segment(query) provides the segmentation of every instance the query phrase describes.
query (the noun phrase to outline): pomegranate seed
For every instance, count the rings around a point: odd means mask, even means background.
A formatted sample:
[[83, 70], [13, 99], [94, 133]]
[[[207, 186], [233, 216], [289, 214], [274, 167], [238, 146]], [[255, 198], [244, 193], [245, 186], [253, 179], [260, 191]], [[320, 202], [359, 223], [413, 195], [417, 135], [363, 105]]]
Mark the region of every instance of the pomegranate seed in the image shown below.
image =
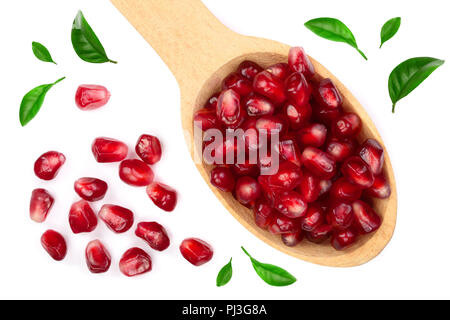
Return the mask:
[[253, 83], [253, 87], [255, 92], [260, 94], [270, 99], [276, 104], [280, 104], [286, 100], [286, 97], [283, 82], [268, 71], [262, 71], [255, 76]]
[[341, 168], [343, 175], [346, 176], [349, 181], [356, 184], [362, 188], [369, 188], [373, 185], [374, 181], [374, 177], [368, 166], [361, 158], [354, 156], [347, 159], [343, 164]]
[[119, 175], [122, 181], [132, 186], [140, 187], [148, 185], [152, 183], [154, 176], [152, 169], [144, 162], [140, 160], [136, 159], [128, 159], [130, 160], [125, 160], [120, 163], [119, 171]]
[[224, 141], [220, 141], [218, 144], [213, 146], [214, 147], [211, 151], [209, 155], [208, 151], [204, 153], [204, 157], [208, 163], [219, 164], [217, 165], [228, 164], [234, 164], [239, 155], [243, 152], [245, 152], [245, 139], [247, 137], [241, 137], [244, 141], [240, 141], [237, 137], [226, 137]]
[[299, 231], [291, 233], [287, 233], [281, 234], [281, 238], [283, 243], [287, 246], [289, 247], [293, 247], [300, 243], [304, 238], [304, 234], [300, 229]]
[[86, 178], [81, 178], [74, 182], [74, 186], [75, 192], [83, 199], [87, 201], [97, 201], [103, 199], [107, 191], [108, 187], [107, 183], [102, 180], [94, 178], [84, 177]]
[[217, 103], [220, 93], [216, 93], [210, 97], [204, 106], [204, 108], [216, 110]]
[[297, 106], [295, 103], [287, 102], [283, 109], [283, 113], [286, 117], [289, 123], [290, 127], [294, 130], [299, 129], [308, 123], [311, 117], [312, 113], [312, 109], [309, 103], [304, 104], [301, 106]]
[[69, 214], [69, 223], [72, 230], [75, 234], [86, 232], [90, 232], [94, 230], [97, 226], [97, 218], [93, 210], [90, 206], [88, 202], [84, 200], [80, 200], [72, 205]]
[[303, 230], [309, 232], [313, 231], [323, 223], [324, 219], [324, 212], [322, 208], [318, 205], [313, 205], [309, 206], [305, 216], [303, 220], [302, 221], [301, 226]]
[[320, 82], [313, 92], [315, 100], [323, 107], [329, 109], [335, 109], [341, 107], [343, 101], [341, 96], [338, 90], [335, 86], [331, 79], [324, 79], [320, 81]]
[[285, 124], [283, 120], [279, 117], [266, 115], [267, 116], [262, 116], [256, 121], [255, 126], [257, 130], [260, 134], [266, 134], [270, 137], [272, 135], [277, 134], [281, 134], [281, 132], [283, 132], [285, 128]]
[[37, 177], [43, 180], [51, 180], [55, 178], [59, 171], [61, 167], [65, 162], [66, 160], [65, 156], [61, 153], [54, 151], [49, 151], [40, 156], [36, 161], [34, 165], [34, 171]]
[[311, 90], [309, 85], [303, 74], [298, 72], [292, 74], [287, 78], [285, 83], [287, 95], [296, 105], [301, 106], [305, 104], [309, 103], [310, 96], [311, 94]]
[[49, 194], [47, 190], [43, 189], [36, 189], [33, 190], [30, 202], [30, 218], [36, 222], [41, 223], [45, 221], [49, 212], [52, 207], [54, 202], [54, 198]]
[[234, 190], [235, 183], [235, 179], [233, 174], [231, 170], [229, 168], [225, 167], [216, 167], [211, 171], [210, 178], [211, 184], [217, 188], [225, 192], [230, 192]]
[[[275, 161], [275, 157], [280, 156], [275, 151], [272, 157], [272, 153], [268, 151], [265, 155], [261, 151], [258, 155], [258, 166], [260, 170], [261, 174], [263, 172], [271, 171], [271, 169], [273, 166], [273, 162]], [[272, 169], [275, 170], [275, 169], [276, 168]]]
[[147, 164], [152, 165], [160, 161], [162, 152], [161, 150], [161, 146], [160, 142], [158, 138], [154, 136], [144, 134], [140, 136], [136, 145], [135, 150], [137, 155]]
[[337, 108], [329, 109], [328, 108], [316, 105], [313, 105], [313, 116], [316, 121], [326, 124], [327, 126], [331, 126], [342, 113], [342, 109], [341, 107]]
[[63, 260], [65, 258], [67, 251], [66, 241], [61, 234], [53, 230], [47, 230], [41, 237], [41, 243], [43, 247], [54, 260], [59, 261]]
[[326, 153], [316, 148], [308, 147], [303, 150], [302, 156], [302, 162], [306, 168], [319, 177], [326, 179], [330, 179], [335, 175], [336, 171], [336, 165], [334, 159]]
[[111, 95], [109, 91], [104, 86], [98, 85], [80, 85], [76, 91], [75, 100], [77, 106], [82, 110], [92, 110], [97, 109], [107, 104], [109, 100]]
[[361, 197], [362, 189], [357, 185], [350, 182], [345, 178], [343, 177], [334, 182], [331, 188], [330, 193], [331, 198], [334, 200], [353, 201], [358, 199]]
[[334, 248], [339, 251], [347, 248], [351, 245], [356, 241], [357, 233], [351, 229], [346, 229], [348, 230], [341, 230], [334, 233], [332, 237], [331, 243]]
[[163, 251], [168, 248], [170, 244], [170, 240], [164, 227], [156, 222], [140, 222], [137, 226], [135, 233], [137, 237], [141, 238], [148, 243], [149, 246], [155, 250], [159, 251]]
[[94, 240], [89, 242], [86, 248], [85, 252], [86, 262], [89, 270], [93, 273], [104, 273], [108, 271], [110, 267], [111, 263], [111, 257], [109, 252], [99, 240]]
[[307, 207], [307, 203], [303, 197], [298, 193], [294, 191], [289, 191], [281, 194], [277, 201], [276, 208], [279, 212], [290, 218], [294, 219], [303, 217], [306, 213]]
[[368, 204], [360, 200], [356, 200], [352, 205], [355, 218], [355, 223], [361, 233], [370, 233], [375, 231], [379, 228], [381, 224], [381, 220], [379, 216], [375, 212]]
[[106, 204], [101, 207], [99, 213], [99, 218], [106, 224], [109, 229], [116, 233], [123, 233], [129, 230], [132, 226], [134, 222], [134, 216], [132, 211], [126, 208], [117, 205]]
[[327, 145], [325, 149], [326, 149], [327, 153], [331, 155], [337, 163], [343, 161], [350, 156], [353, 155], [356, 149], [356, 143], [354, 140], [350, 139], [343, 139], [331, 138]]
[[306, 202], [310, 203], [316, 201], [321, 193], [320, 179], [315, 176], [310, 172], [306, 170], [304, 170], [302, 178], [301, 176], [300, 184], [298, 188], [299, 192], [301, 193], [304, 198]]
[[233, 90], [229, 89], [223, 91], [219, 97], [217, 104], [216, 113], [217, 118], [228, 128], [237, 128], [244, 120], [243, 112], [244, 112], [240, 102], [240, 95]]
[[254, 80], [255, 75], [264, 70], [259, 65], [251, 61], [246, 60], [241, 63], [238, 67], [238, 73], [243, 76], [250, 80]]
[[389, 198], [389, 197], [391, 193], [391, 189], [389, 184], [384, 176], [385, 175], [377, 175], [379, 176], [375, 176], [374, 184], [368, 189], [367, 190], [367, 194], [373, 197], [383, 199]]
[[257, 226], [263, 229], [267, 229], [268, 227], [271, 223], [275, 216], [274, 214], [274, 210], [272, 208], [267, 202], [263, 201], [257, 201], [254, 207], [253, 207], [255, 222]]
[[199, 266], [204, 264], [211, 260], [213, 256], [213, 249], [209, 244], [202, 240], [195, 238], [190, 238], [183, 240], [179, 248], [181, 253], [186, 260], [195, 266]]
[[102, 163], [118, 162], [124, 160], [127, 156], [128, 152], [128, 148], [126, 144], [115, 139], [107, 138], [102, 137], [95, 139], [92, 145], [92, 151], [95, 158], [97, 162]]
[[300, 227], [299, 226], [298, 221], [295, 220], [287, 217], [287, 216], [280, 214], [276, 214], [272, 220], [268, 228], [269, 232], [273, 234], [278, 234], [291, 233], [299, 231]]
[[271, 115], [275, 112], [275, 107], [271, 101], [260, 95], [255, 94], [251, 93], [253, 94], [248, 95], [246, 99], [244, 99], [243, 105], [244, 105], [246, 109], [249, 116], [254, 116]]
[[256, 123], [257, 119], [253, 118], [250, 119], [248, 119], [242, 126], [243, 131], [244, 129], [244, 139], [246, 148], [250, 150], [255, 150], [259, 149], [260, 145], [258, 131], [256, 128]]
[[177, 202], [177, 195], [176, 191], [172, 188], [166, 185], [161, 183], [156, 182], [149, 185], [146, 190], [147, 194], [156, 206], [165, 211], [169, 212], [173, 211], [176, 206]]
[[313, 230], [309, 232], [306, 233], [306, 236], [309, 241], [315, 243], [321, 243], [327, 239], [331, 234], [333, 229], [332, 226], [326, 224], [322, 224], [317, 227]]
[[292, 47], [289, 52], [288, 61], [290, 68], [296, 72], [302, 73], [308, 79], [312, 78], [315, 74], [315, 70], [309, 58], [302, 47]]
[[298, 131], [298, 140], [301, 145], [305, 147], [309, 146], [314, 147], [318, 147], [322, 146], [325, 142], [327, 135], [327, 128], [322, 124], [314, 123], [304, 127]]
[[320, 189], [319, 196], [319, 197], [330, 191], [333, 183], [331, 180], [324, 179], [319, 182]]
[[346, 202], [337, 202], [331, 206], [328, 210], [327, 215], [327, 222], [335, 228], [338, 229], [346, 229], [351, 226], [354, 218], [353, 210], [351, 204]]
[[122, 256], [119, 263], [119, 267], [121, 272], [127, 277], [131, 277], [143, 274], [152, 270], [152, 262], [150, 256], [143, 250], [139, 248], [135, 247], [126, 251]]
[[264, 190], [268, 190], [289, 191], [295, 189], [300, 184], [301, 176], [301, 171], [299, 167], [287, 161], [280, 164], [278, 171], [276, 174], [269, 176], [260, 176], [258, 179], [262, 186]]
[[252, 164], [247, 160], [246, 159], [244, 163], [235, 163], [232, 168], [233, 172], [238, 176], [247, 176], [245, 175], [251, 176], [256, 178], [259, 174], [259, 169], [257, 165], [256, 164]]
[[290, 74], [289, 65], [285, 63], [279, 63], [272, 65], [265, 70], [281, 80], [285, 80], [289, 75]]
[[344, 138], [353, 137], [357, 135], [361, 130], [362, 125], [361, 120], [359, 116], [353, 113], [346, 113], [338, 118], [333, 125], [333, 133], [340, 137]]
[[380, 144], [376, 140], [372, 139], [367, 139], [362, 145], [359, 150], [358, 153], [362, 160], [368, 165], [370, 169], [373, 174], [377, 175], [381, 173], [384, 162], [384, 150]]
[[300, 167], [301, 165], [301, 153], [299, 148], [296, 142], [293, 138], [288, 136], [288, 137], [283, 138], [283, 140], [279, 142], [278, 151], [282, 158]]
[[259, 198], [261, 194], [261, 187], [256, 179], [248, 176], [243, 176], [238, 179], [236, 183], [236, 197], [239, 202], [243, 204], [250, 204]]
[[251, 93], [252, 89], [252, 82], [248, 79], [245, 77], [237, 73], [232, 73], [224, 79], [223, 84], [223, 90], [232, 89], [242, 97], [246, 96]]

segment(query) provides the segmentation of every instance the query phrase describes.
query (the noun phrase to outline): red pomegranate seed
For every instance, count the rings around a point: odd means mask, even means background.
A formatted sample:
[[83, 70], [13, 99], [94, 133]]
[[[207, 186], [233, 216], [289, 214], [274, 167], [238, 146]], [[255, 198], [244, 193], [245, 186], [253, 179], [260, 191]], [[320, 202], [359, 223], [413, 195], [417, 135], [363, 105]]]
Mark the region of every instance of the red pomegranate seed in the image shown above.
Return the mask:
[[248, 176], [243, 176], [238, 179], [236, 183], [236, 187], [235, 191], [236, 193], [236, 197], [239, 202], [243, 204], [250, 204], [255, 201], [260, 197], [261, 193], [261, 187], [256, 179]]
[[323, 123], [328, 126], [331, 126], [342, 113], [342, 107], [330, 109], [319, 105], [313, 105], [313, 116], [316, 121]]
[[256, 178], [259, 174], [259, 169], [257, 165], [256, 164], [252, 164], [247, 160], [246, 159], [244, 163], [235, 163], [232, 168], [233, 172], [238, 176], [247, 176], [245, 175], [251, 176]]
[[333, 229], [331, 225], [323, 224], [317, 227], [312, 231], [306, 233], [306, 236], [309, 241], [315, 243], [321, 243], [327, 239], [331, 234]]
[[311, 90], [309, 85], [303, 74], [298, 72], [292, 74], [287, 78], [285, 83], [287, 96], [298, 106], [302, 106], [305, 104], [309, 103], [310, 96], [311, 94]]
[[243, 131], [244, 129], [244, 139], [246, 148], [250, 150], [255, 150], [259, 149], [260, 145], [259, 138], [258, 130], [256, 128], [256, 123], [257, 119], [253, 118], [249, 118], [242, 126]]
[[279, 167], [278, 172], [273, 175], [269, 176], [261, 176], [257, 179], [261, 184], [264, 190], [289, 191], [295, 189], [300, 184], [301, 176], [301, 171], [299, 167], [295, 165], [288, 161], [280, 163]]
[[301, 176], [300, 184], [298, 188], [298, 190], [303, 196], [306, 202], [310, 203], [316, 201], [321, 193], [320, 179], [315, 176], [310, 172], [306, 170], [304, 170], [302, 178]]
[[279, 143], [278, 150], [277, 150], [283, 159], [288, 161], [300, 167], [301, 165], [301, 153], [299, 148], [295, 140], [290, 136], [285, 136]]
[[341, 96], [338, 90], [335, 86], [331, 79], [324, 79], [320, 81], [320, 82], [313, 92], [314, 97], [317, 102], [323, 107], [329, 109], [335, 109], [341, 107], [343, 101]]
[[174, 210], [176, 206], [177, 202], [177, 192], [172, 188], [162, 183], [154, 182], [147, 187], [147, 194], [156, 206], [165, 211], [170, 212]]
[[264, 70], [259, 65], [251, 61], [246, 60], [241, 63], [238, 67], [237, 72], [241, 75], [245, 77], [250, 80], [254, 80], [255, 75]]
[[346, 229], [351, 226], [354, 218], [354, 215], [351, 203], [347, 202], [337, 202], [331, 206], [328, 210], [327, 215], [327, 222], [335, 228], [338, 229]]
[[204, 108], [216, 110], [217, 103], [220, 93], [216, 93], [210, 97], [204, 106]]
[[290, 68], [296, 72], [302, 73], [308, 79], [312, 78], [315, 74], [315, 70], [309, 58], [302, 47], [292, 47], [289, 52], [288, 61]]
[[287, 216], [280, 214], [275, 214], [268, 228], [269, 232], [273, 234], [278, 234], [291, 233], [296, 232], [300, 230], [300, 227], [298, 221], [287, 217]]
[[347, 159], [342, 165], [341, 170], [344, 176], [346, 176], [349, 181], [356, 184], [362, 188], [369, 188], [373, 185], [374, 181], [374, 177], [367, 164], [359, 157], [354, 156]]
[[319, 182], [320, 189], [319, 196], [319, 197], [330, 191], [331, 188], [333, 183], [331, 180], [324, 179]]
[[270, 225], [275, 216], [274, 211], [270, 205], [265, 201], [257, 201], [254, 207], [253, 207], [255, 222], [257, 226], [263, 229], [267, 229], [269, 225]]
[[249, 95], [244, 99], [243, 104], [245, 107], [248, 115], [251, 116], [256, 116], [271, 115], [275, 112], [275, 107], [271, 101], [264, 97], [260, 95], [254, 94], [253, 93]]
[[149, 246], [155, 250], [159, 251], [163, 251], [168, 248], [170, 244], [170, 240], [164, 227], [156, 222], [140, 222], [137, 226], [135, 233], [137, 237], [141, 238], [148, 243]]
[[83, 199], [89, 201], [97, 201], [103, 199], [107, 191], [108, 187], [107, 183], [102, 180], [88, 177], [84, 177], [77, 180], [74, 184], [74, 188], [76, 193]]
[[161, 145], [159, 139], [154, 136], [145, 134], [140, 136], [136, 145], [135, 150], [137, 155], [147, 164], [152, 165], [160, 161], [162, 152], [161, 149]]
[[97, 218], [93, 210], [90, 206], [88, 202], [84, 200], [80, 200], [72, 205], [69, 214], [69, 223], [72, 230], [75, 234], [86, 232], [90, 232], [94, 230], [97, 226]]
[[283, 81], [267, 71], [262, 71], [255, 76], [253, 83], [253, 87], [255, 92], [260, 94], [268, 98], [276, 104], [280, 104], [286, 100], [286, 98]]
[[339, 137], [345, 138], [354, 137], [361, 131], [362, 125], [361, 120], [359, 116], [353, 113], [346, 113], [338, 118], [335, 122], [334, 121], [332, 132]]
[[372, 139], [367, 139], [360, 148], [358, 152], [359, 155], [362, 159], [369, 167], [372, 173], [376, 175], [380, 174], [382, 170], [384, 162], [384, 149], [376, 140]]
[[350, 229], [346, 229], [348, 230], [341, 230], [334, 233], [331, 240], [331, 243], [334, 248], [339, 251], [347, 248], [353, 244], [356, 240], [357, 236], [357, 234], [354, 230]]
[[257, 164], [260, 170], [260, 173], [267, 173], [269, 170], [271, 174], [272, 172], [271, 167], [274, 171], [278, 168], [273, 168], [275, 166], [271, 165], [276, 161], [275, 157], [279, 157], [279, 154], [276, 152], [274, 152], [272, 157], [272, 153], [268, 151], [269, 152], [265, 153], [259, 152], [258, 157], [258, 162]]
[[124, 160], [127, 156], [128, 152], [128, 148], [126, 144], [115, 139], [107, 138], [102, 137], [95, 139], [92, 145], [92, 151], [95, 158], [97, 162], [102, 163], [118, 162]]
[[44, 189], [36, 189], [33, 190], [30, 202], [30, 218], [36, 222], [41, 223], [45, 221], [49, 212], [52, 207], [54, 202], [54, 198], [50, 195], [48, 191]]
[[281, 213], [290, 218], [294, 219], [303, 217], [306, 213], [307, 208], [308, 206], [306, 201], [301, 194], [294, 191], [289, 191], [280, 195], [278, 199], [277, 198], [277, 203], [275, 208]]
[[294, 130], [299, 129], [305, 125], [309, 122], [312, 114], [312, 109], [309, 103], [304, 104], [301, 106], [297, 106], [295, 103], [287, 102], [283, 109], [283, 114], [289, 122], [290, 127]]
[[136, 159], [129, 159], [121, 162], [119, 169], [119, 175], [122, 181], [132, 186], [141, 187], [146, 186], [152, 183], [154, 176], [152, 169], [144, 162], [140, 160]]
[[59, 261], [63, 260], [65, 258], [67, 251], [67, 246], [65, 240], [61, 234], [53, 230], [47, 230], [41, 237], [41, 243], [43, 247], [54, 260]]
[[135, 247], [126, 251], [122, 256], [119, 263], [119, 267], [121, 272], [127, 277], [131, 277], [143, 274], [152, 270], [152, 262], [150, 256], [143, 250], [139, 248]]
[[306, 126], [299, 130], [297, 136], [300, 144], [305, 147], [309, 146], [314, 147], [320, 147], [325, 143], [327, 135], [327, 128], [323, 124], [315, 123]]
[[240, 100], [240, 95], [233, 90], [229, 89], [223, 91], [219, 97], [217, 104], [216, 113], [217, 118], [228, 128], [236, 128], [241, 125], [244, 120], [244, 111], [241, 105]]
[[309, 206], [305, 216], [301, 222], [301, 226], [304, 231], [311, 232], [313, 231], [323, 223], [324, 219], [324, 212], [322, 208], [318, 205], [313, 205]]
[[195, 266], [199, 266], [204, 264], [211, 260], [213, 256], [213, 249], [209, 244], [202, 240], [195, 238], [190, 238], [183, 240], [179, 248], [181, 253], [186, 260]]
[[303, 150], [302, 156], [302, 162], [307, 169], [317, 176], [325, 179], [329, 179], [333, 177], [336, 173], [336, 165], [334, 159], [326, 153], [316, 148], [312, 147], [308, 147]]
[[226, 137], [224, 140], [214, 145], [210, 153], [204, 151], [204, 158], [207, 163], [211, 163], [220, 165], [225, 164], [234, 164], [239, 155], [243, 152], [245, 152], [245, 139], [247, 137], [241, 137], [244, 141], [240, 141], [237, 137]]
[[391, 189], [389, 184], [384, 175], [377, 175], [379, 176], [375, 176], [374, 184], [368, 189], [366, 190], [367, 194], [373, 197], [383, 199], [389, 198], [389, 197], [391, 193]]
[[293, 247], [300, 243], [304, 238], [304, 234], [301, 229], [299, 231], [291, 233], [285, 233], [281, 234], [281, 238], [283, 243], [287, 246], [289, 247]]
[[291, 71], [289, 69], [289, 65], [285, 63], [279, 63], [272, 65], [265, 70], [281, 80], [285, 80], [289, 75]]
[[381, 219], [370, 206], [370, 205], [360, 200], [356, 200], [352, 205], [355, 218], [355, 223], [361, 233], [370, 233], [376, 231], [380, 227], [381, 223]]
[[252, 92], [252, 83], [250, 80], [243, 76], [237, 73], [232, 73], [224, 79], [223, 84], [223, 90], [232, 89], [242, 97], [246, 96]]
[[235, 183], [235, 179], [231, 169], [230, 169], [226, 167], [215, 167], [211, 172], [210, 177], [210, 181], [212, 185], [221, 190], [225, 192], [232, 192], [234, 189]]
[[132, 211], [126, 208], [117, 205], [106, 204], [101, 207], [99, 213], [99, 218], [106, 224], [109, 229], [116, 233], [123, 233], [129, 230], [132, 226], [134, 222], [134, 216]]
[[109, 91], [104, 86], [98, 85], [80, 85], [76, 92], [75, 101], [77, 106], [82, 110], [93, 110], [101, 107], [107, 104], [109, 100], [111, 95]]
[[61, 153], [54, 151], [49, 151], [40, 156], [36, 161], [34, 165], [34, 171], [37, 177], [43, 180], [51, 180], [55, 178], [63, 164], [64, 164], [66, 160], [65, 156]]
[[354, 140], [350, 139], [343, 139], [331, 138], [327, 145], [325, 149], [326, 149], [327, 153], [331, 155], [337, 163], [343, 161], [347, 158], [355, 153], [356, 147], [356, 143]]
[[276, 116], [272, 116], [266, 115], [267, 116], [262, 116], [258, 118], [255, 124], [255, 126], [257, 130], [260, 134], [266, 134], [270, 136], [274, 134], [280, 134], [284, 131], [285, 127], [285, 123], [284, 122], [280, 117]]
[[109, 252], [99, 240], [94, 240], [89, 242], [86, 248], [85, 252], [86, 262], [89, 270], [93, 273], [104, 273], [108, 271], [110, 267], [111, 263], [111, 257]]
[[362, 190], [359, 186], [348, 181], [346, 178], [342, 177], [333, 183], [330, 192], [330, 196], [333, 200], [352, 201], [359, 199], [361, 196]]

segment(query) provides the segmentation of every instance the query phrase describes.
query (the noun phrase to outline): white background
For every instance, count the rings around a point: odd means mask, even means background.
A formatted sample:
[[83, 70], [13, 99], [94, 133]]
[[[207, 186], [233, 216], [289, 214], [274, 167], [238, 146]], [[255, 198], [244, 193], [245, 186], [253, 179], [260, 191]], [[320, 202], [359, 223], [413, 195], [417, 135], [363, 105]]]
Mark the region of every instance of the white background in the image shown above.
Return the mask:
[[[399, 197], [397, 228], [390, 244], [376, 259], [361, 267], [340, 269], [317, 266], [287, 256], [266, 245], [246, 231], [220, 204], [198, 174], [185, 146], [179, 115], [179, 93], [176, 81], [158, 56], [107, 0], [49, 1], [0, 1], [1, 54], [1, 87], [0, 230], [0, 298], [87, 298], [164, 299], [174, 298], [269, 299], [358, 298], [450, 298], [449, 199], [449, 75], [450, 59], [448, 1], [396, 1], [388, 0], [366, 1], [281, 1], [203, 1], [226, 26], [240, 33], [273, 39], [292, 45], [301, 45], [345, 83], [365, 107], [381, 132], [395, 168]], [[116, 236], [101, 223], [92, 234], [72, 235], [67, 220], [69, 206], [77, 199], [71, 184], [80, 176], [95, 176], [109, 181], [110, 190], [105, 201], [127, 206], [135, 212], [137, 221], [158, 221], [168, 228], [172, 242], [171, 248], [161, 253], [152, 251], [130, 232]], [[127, 142], [131, 149], [141, 133], [157, 134], [165, 147], [162, 161], [154, 167], [157, 179], [175, 187], [180, 195], [178, 207], [171, 213], [164, 213], [153, 205], [142, 189], [130, 187], [119, 181], [116, 164], [100, 165], [95, 162], [90, 151], [91, 141], [98, 136], [110, 136]], [[413, 93], [398, 104], [397, 113], [393, 116], [387, 89], [389, 72], [399, 63], [414, 56], [429, 56], [449, 60]], [[98, 65], [85, 63], [76, 56], [70, 42], [71, 23], [80, 8], [102, 42], [110, 58], [120, 63]], [[359, 45], [369, 58], [367, 63], [352, 48], [316, 37], [302, 25], [306, 20], [322, 16], [338, 17], [352, 29]], [[283, 266], [300, 280], [290, 287], [274, 288], [263, 283], [253, 271], [248, 259], [240, 250], [241, 245], [245, 246], [257, 259]], [[68, 77], [50, 91], [40, 113], [25, 129], [20, 127], [18, 115], [20, 101], [27, 91], [40, 84], [53, 82], [62, 76]], [[113, 94], [109, 104], [97, 112], [81, 112], [74, 104], [74, 91], [81, 83], [96, 83], [106, 85]], [[153, 271], [140, 277], [128, 279], [118, 271], [118, 261], [124, 250], [136, 245], [148, 250], [153, 260]], [[188, 236], [200, 237], [214, 245], [215, 255], [211, 262], [196, 269], [182, 259], [178, 251], [179, 243]], [[102, 275], [89, 274], [84, 261], [84, 246], [94, 238], [101, 238], [112, 254], [113, 264], [109, 272]], [[59, 150], [67, 156], [67, 163], [53, 182], [41, 182], [33, 174], [33, 162], [39, 155], [48, 150]], [[30, 192], [37, 187], [47, 188], [57, 199], [46, 224], [36, 224], [28, 218]], [[68, 242], [68, 256], [63, 262], [55, 263], [41, 248], [39, 237], [48, 227], [62, 231]], [[379, 31], [385, 20], [401, 15], [403, 22], [398, 35], [379, 50]], [[58, 66], [37, 61], [31, 51], [31, 41], [38, 41], [48, 46]], [[233, 256], [234, 277], [226, 287], [215, 288], [216, 273]]]

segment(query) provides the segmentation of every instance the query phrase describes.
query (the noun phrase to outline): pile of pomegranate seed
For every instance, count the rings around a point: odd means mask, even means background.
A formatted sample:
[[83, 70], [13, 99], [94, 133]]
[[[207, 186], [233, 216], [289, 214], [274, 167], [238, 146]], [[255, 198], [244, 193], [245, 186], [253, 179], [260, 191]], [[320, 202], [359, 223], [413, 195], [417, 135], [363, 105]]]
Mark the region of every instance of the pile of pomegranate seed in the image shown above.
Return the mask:
[[[373, 232], [380, 227], [381, 219], [369, 203], [371, 197], [384, 199], [390, 197], [390, 186], [382, 171], [384, 160], [384, 150], [377, 141], [371, 139], [358, 143], [358, 136], [363, 125], [358, 114], [344, 111], [341, 95], [331, 79], [319, 79], [310, 60], [302, 48], [294, 47], [289, 52], [288, 63], [278, 63], [265, 69], [251, 61], [243, 61], [235, 71], [224, 79], [222, 91], [214, 94], [194, 116], [194, 125], [205, 131], [215, 129], [223, 133], [224, 141], [217, 141], [206, 134], [203, 143], [203, 154], [205, 162], [217, 165], [211, 172], [211, 184], [224, 192], [230, 192], [243, 205], [253, 210], [255, 222], [259, 227], [280, 235], [283, 242], [288, 246], [295, 246], [305, 238], [314, 243], [320, 243], [331, 238], [331, 245], [337, 250], [345, 249], [354, 243], [358, 236]], [[260, 152], [264, 144], [259, 140], [265, 134], [267, 143], [274, 139], [275, 133], [279, 137], [273, 149], [265, 146], [266, 152]], [[234, 129], [242, 129], [244, 134], [230, 139], [228, 133]], [[271, 167], [279, 159], [278, 171], [263, 174], [265, 169]], [[252, 162], [249, 156], [253, 150], [258, 156]]]
[[[150, 135], [142, 135], [136, 145], [136, 153], [141, 159], [126, 159], [128, 155], [128, 146], [124, 143], [114, 139], [101, 137], [94, 140], [92, 147], [92, 152], [97, 162], [101, 163], [120, 162], [119, 169], [119, 175], [122, 181], [132, 186], [141, 187], [147, 187], [147, 194], [154, 204], [163, 210], [169, 212], [174, 210], [177, 202], [177, 194], [175, 190], [164, 184], [154, 181], [154, 175], [150, 166], [158, 162], [161, 158], [162, 151], [159, 139]], [[74, 190], [82, 199], [71, 205], [68, 219], [69, 225], [74, 234], [92, 232], [98, 226], [98, 217], [113, 233], [124, 233], [131, 229], [134, 223], [134, 215], [131, 210], [117, 205], [109, 204], [104, 204], [97, 215], [89, 203], [102, 200], [108, 190], [108, 184], [102, 180], [90, 177], [83, 177], [74, 182]], [[150, 255], [143, 250], [135, 247], [128, 250], [121, 257], [119, 264], [120, 271], [125, 275], [131, 277], [151, 271], [152, 267], [152, 261]], [[163, 251], [169, 247], [170, 241], [165, 228], [157, 222], [139, 222], [135, 231], [135, 235], [143, 240], [154, 250]], [[96, 239], [89, 242], [85, 250], [86, 265], [92, 273], [103, 273], [109, 270], [111, 263], [111, 256], [104, 244], [100, 240]], [[212, 258], [213, 250], [207, 243], [201, 240], [192, 238], [184, 240], [180, 246], [180, 251], [187, 261], [196, 266], [206, 263]], [[34, 166], [35, 175], [43, 180], [52, 180], [64, 164], [66, 159], [64, 155], [58, 152], [50, 151], [38, 158]], [[45, 221], [54, 203], [54, 198], [46, 189], [35, 189], [32, 193], [30, 205], [30, 216], [33, 221], [41, 223]], [[53, 230], [48, 230], [41, 236], [41, 243], [44, 248], [54, 260], [60, 261], [65, 258], [67, 251], [66, 241], [61, 234]], [[80, 88], [77, 97], [81, 96], [87, 102], [92, 93], [85, 92], [94, 88]]]

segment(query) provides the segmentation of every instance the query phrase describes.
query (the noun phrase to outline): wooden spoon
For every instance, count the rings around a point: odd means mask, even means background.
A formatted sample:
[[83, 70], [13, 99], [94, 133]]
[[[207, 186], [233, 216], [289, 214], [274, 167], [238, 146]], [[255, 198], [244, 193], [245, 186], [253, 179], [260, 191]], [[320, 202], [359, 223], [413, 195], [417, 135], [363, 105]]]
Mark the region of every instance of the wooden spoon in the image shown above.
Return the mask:
[[[287, 62], [289, 46], [275, 41], [241, 35], [232, 31], [219, 22], [199, 0], [110, 0], [161, 57], [177, 79], [181, 92], [181, 115], [183, 128], [187, 134], [186, 139], [193, 159], [202, 152], [193, 145], [193, 113], [203, 105], [212, 94], [220, 90], [222, 80], [244, 60], [252, 60], [264, 67], [280, 62]], [[374, 208], [383, 217], [383, 223], [377, 232], [360, 238], [355, 245], [344, 251], [336, 251], [328, 243], [319, 245], [304, 241], [296, 247], [288, 247], [283, 244], [279, 237], [257, 227], [254, 222], [252, 211], [246, 208], [236, 201], [230, 193], [221, 192], [209, 184], [209, 173], [212, 167], [202, 164], [196, 164], [199, 171], [217, 197], [232, 215], [247, 229], [266, 243], [283, 252], [300, 259], [322, 265], [340, 267], [356, 266], [367, 262], [379, 254], [391, 239], [396, 224], [397, 196], [393, 171], [388, 154], [385, 152], [384, 172], [390, 183], [393, 192], [388, 200], [374, 200]], [[344, 97], [344, 110], [355, 112], [360, 116], [364, 124], [359, 139], [373, 138], [384, 144], [375, 126], [362, 106], [340, 81], [319, 63], [311, 58], [317, 74], [318, 78], [331, 78]]]

